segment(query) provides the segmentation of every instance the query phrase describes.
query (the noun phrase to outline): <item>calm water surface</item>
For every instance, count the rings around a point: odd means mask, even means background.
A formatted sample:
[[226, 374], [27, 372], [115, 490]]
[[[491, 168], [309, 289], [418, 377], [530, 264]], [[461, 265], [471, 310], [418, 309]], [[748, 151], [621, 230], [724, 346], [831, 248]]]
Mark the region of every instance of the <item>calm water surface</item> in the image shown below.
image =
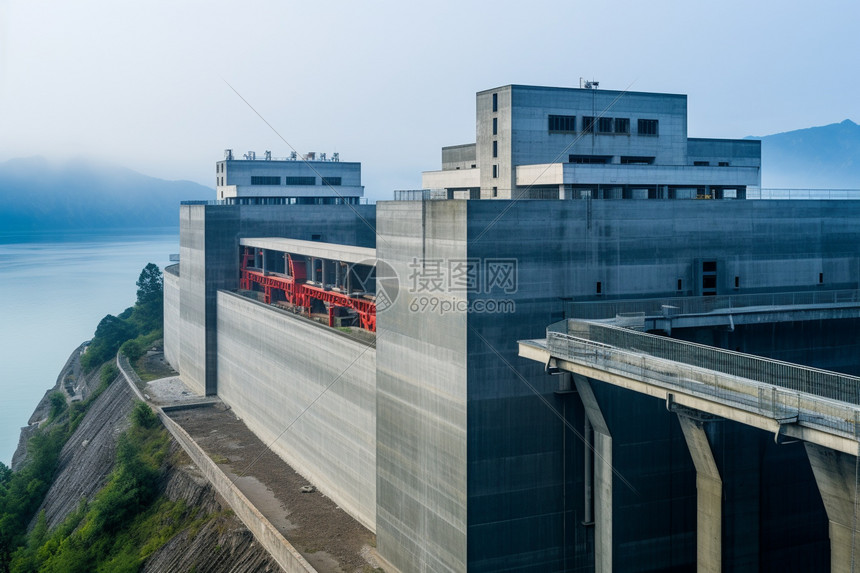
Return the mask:
[[168, 263], [169, 253], [179, 253], [178, 228], [67, 233], [0, 234], [0, 461], [8, 465], [17, 444], [20, 427], [26, 425], [33, 410], [47, 389], [54, 385], [60, 370], [71, 352], [82, 342], [91, 338], [98, 323], [106, 314], [118, 314], [134, 303], [136, 296], [136, 281], [142, 268], [151, 261], [163, 269]]

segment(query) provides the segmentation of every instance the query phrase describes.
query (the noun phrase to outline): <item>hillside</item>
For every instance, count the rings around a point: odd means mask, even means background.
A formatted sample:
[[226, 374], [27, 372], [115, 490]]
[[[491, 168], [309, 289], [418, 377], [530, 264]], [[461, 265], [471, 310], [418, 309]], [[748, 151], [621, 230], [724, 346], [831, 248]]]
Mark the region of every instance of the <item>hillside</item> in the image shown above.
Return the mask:
[[[154, 480], [148, 498], [129, 503], [129, 499], [141, 496], [133, 489], [123, 492], [125, 496], [110, 504], [111, 513], [120, 513], [124, 518], [93, 533], [93, 515], [107, 504], [120, 476], [129, 480], [128, 460], [122, 469], [123, 456], [128, 457], [128, 444], [122, 445], [136, 423], [133, 411], [141, 406], [124, 380], [113, 368], [109, 376], [102, 376], [99, 370], [80, 380], [77, 389], [93, 399], [56, 456], [56, 470], [35, 515], [29, 520], [27, 545], [5, 558], [12, 562], [11, 572], [36, 571], [134, 571], [151, 572], [186, 571], [237, 572], [280, 571], [278, 566], [237, 517], [219, 501], [214, 490], [181, 448], [157, 425], [147, 430], [161, 451], [161, 459], [152, 472]], [[50, 418], [51, 395], [64, 391], [59, 381], [35, 409], [33, 427], [41, 425], [43, 433], [53, 425], [63, 423], [65, 414]], [[87, 545], [113, 555], [98, 567], [87, 559]], [[76, 371], [81, 349], [75, 349], [59, 380]], [[21, 450], [17, 451], [14, 465], [21, 471], [31, 453]], [[138, 466], [154, 457], [149, 453], [133, 464]], [[0, 550], [0, 571], [4, 570], [4, 556]]]
[[0, 201], [4, 207], [0, 211], [0, 229], [11, 232], [77, 229], [178, 226], [178, 205], [181, 200], [211, 199], [215, 195], [213, 189], [188, 181], [168, 181], [147, 176], [122, 167], [101, 165], [78, 159], [59, 165], [40, 157], [9, 160], [0, 164]]
[[785, 132], [756, 138], [762, 140], [762, 188], [860, 188], [860, 126], [847, 119], [839, 123]]

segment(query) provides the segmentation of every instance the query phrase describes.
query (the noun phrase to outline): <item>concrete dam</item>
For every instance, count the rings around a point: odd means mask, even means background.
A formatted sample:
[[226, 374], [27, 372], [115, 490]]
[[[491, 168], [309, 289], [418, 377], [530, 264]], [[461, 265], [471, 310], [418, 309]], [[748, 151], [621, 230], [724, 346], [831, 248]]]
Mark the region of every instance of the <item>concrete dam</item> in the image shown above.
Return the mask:
[[[202, 395], [219, 395], [274, 451], [377, 536], [378, 552], [397, 570], [469, 571], [850, 570], [856, 450], [857, 299], [860, 202], [847, 201], [423, 201], [380, 202], [375, 206], [182, 205], [180, 264], [165, 272], [165, 353], [186, 383]], [[560, 351], [548, 326], [588, 312], [592, 327], [644, 336], [645, 326], [666, 342], [684, 339], [727, 349], [735, 358], [755, 354], [789, 360], [843, 372], [844, 395], [819, 395], [747, 374], [756, 408], [734, 408], [707, 396], [666, 387], [646, 369], [620, 377]], [[288, 291], [294, 283], [371, 300], [385, 294], [391, 303], [375, 309], [375, 331], [364, 328], [357, 313], [328, 302], [290, 303]], [[453, 263], [478, 261], [479, 279], [488, 282], [487, 268], [502, 261], [515, 271], [513, 284], [496, 278], [489, 287], [422, 291], [441, 265], [446, 282]], [[399, 278], [397, 292], [381, 279], [363, 282], [354, 249], [385, 263]], [[796, 404], [808, 394], [832, 406], [828, 416], [842, 425], [832, 431], [808, 421], [821, 413]], [[476, 301], [513, 300], [513, 313], [476, 311]], [[678, 301], [713, 306], [716, 297], [734, 297], [732, 311], [680, 307]], [[619, 345], [634, 364], [665, 358]], [[611, 343], [567, 333], [579, 345], [615, 351]], [[452, 302], [445, 313], [418, 305], [430, 295]], [[278, 281], [242, 283], [243, 268]], [[717, 377], [720, 370], [694, 360], [684, 365]], [[315, 271], [290, 276], [290, 260]], [[721, 382], [720, 392], [746, 393]], [[718, 294], [702, 295], [712, 282]]]

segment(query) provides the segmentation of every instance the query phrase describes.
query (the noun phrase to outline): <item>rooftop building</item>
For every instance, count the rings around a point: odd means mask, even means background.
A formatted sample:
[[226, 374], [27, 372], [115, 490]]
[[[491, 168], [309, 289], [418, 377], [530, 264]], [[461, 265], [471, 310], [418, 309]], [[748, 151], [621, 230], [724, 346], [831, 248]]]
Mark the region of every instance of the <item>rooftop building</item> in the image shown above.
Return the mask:
[[364, 193], [364, 188], [361, 184], [361, 164], [357, 162], [341, 162], [338, 153], [333, 153], [329, 159], [325, 153], [310, 152], [300, 158], [295, 151], [288, 158], [273, 158], [270, 151], [266, 151], [260, 160], [252, 150], [237, 159], [231, 149], [227, 149], [223, 160], [216, 163], [216, 191], [218, 200], [223, 200], [229, 204], [265, 205], [314, 204], [358, 204]]
[[687, 137], [687, 95], [588, 89], [510, 85], [479, 92], [476, 97], [476, 142], [442, 148], [442, 170], [423, 172], [422, 188], [445, 190], [448, 198], [497, 199], [523, 198], [542, 199], [612, 198], [625, 199], [715, 199], [746, 198], [746, 191], [760, 189], [761, 150], [758, 140], [701, 139]]

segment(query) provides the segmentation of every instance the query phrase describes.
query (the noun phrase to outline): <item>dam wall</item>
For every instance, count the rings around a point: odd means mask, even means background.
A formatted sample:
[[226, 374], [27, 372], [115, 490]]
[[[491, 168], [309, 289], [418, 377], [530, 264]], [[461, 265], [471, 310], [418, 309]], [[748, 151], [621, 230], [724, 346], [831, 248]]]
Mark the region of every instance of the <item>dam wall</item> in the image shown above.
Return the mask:
[[180, 306], [179, 265], [177, 264], [166, 267], [163, 275], [164, 280], [164, 356], [168, 363], [178, 372], [180, 371], [179, 354], [179, 346], [181, 337]]
[[259, 438], [303, 476], [371, 531], [376, 531], [376, 351], [375, 346], [289, 313], [226, 291], [217, 292], [218, 394]]

